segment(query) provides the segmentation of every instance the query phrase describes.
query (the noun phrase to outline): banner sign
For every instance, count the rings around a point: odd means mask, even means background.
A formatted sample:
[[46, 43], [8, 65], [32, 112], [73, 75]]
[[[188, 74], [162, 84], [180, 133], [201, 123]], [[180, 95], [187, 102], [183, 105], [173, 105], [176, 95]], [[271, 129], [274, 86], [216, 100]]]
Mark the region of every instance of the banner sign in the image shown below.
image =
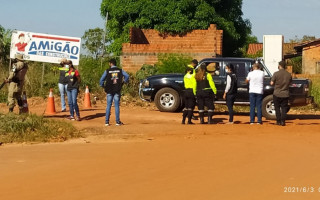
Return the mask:
[[14, 59], [16, 54], [22, 54], [24, 60], [25, 60], [54, 63], [60, 63], [62, 58], [65, 58], [72, 61], [74, 65], [79, 65], [80, 53], [81, 38], [61, 36], [36, 33], [20, 31], [13, 31], [11, 41], [10, 58]]

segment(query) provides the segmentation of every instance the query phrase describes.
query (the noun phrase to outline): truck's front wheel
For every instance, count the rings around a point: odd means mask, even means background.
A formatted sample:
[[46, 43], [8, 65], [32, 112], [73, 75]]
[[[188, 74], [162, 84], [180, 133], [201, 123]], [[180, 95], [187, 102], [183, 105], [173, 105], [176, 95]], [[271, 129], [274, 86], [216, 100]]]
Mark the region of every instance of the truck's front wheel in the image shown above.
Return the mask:
[[181, 102], [180, 97], [177, 91], [171, 88], [162, 88], [156, 93], [155, 98], [155, 103], [158, 109], [162, 112], [174, 112], [178, 110]]

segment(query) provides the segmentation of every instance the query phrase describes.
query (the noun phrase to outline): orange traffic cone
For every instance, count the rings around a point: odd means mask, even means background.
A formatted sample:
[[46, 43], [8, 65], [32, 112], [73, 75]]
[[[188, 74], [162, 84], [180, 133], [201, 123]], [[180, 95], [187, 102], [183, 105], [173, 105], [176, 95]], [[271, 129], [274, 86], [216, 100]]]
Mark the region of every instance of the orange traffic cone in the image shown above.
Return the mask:
[[49, 94], [47, 106], [46, 110], [46, 114], [51, 115], [57, 114], [56, 113], [54, 99], [52, 89], [51, 87]]
[[22, 113], [28, 113], [29, 112], [27, 100], [26, 92], [24, 90], [22, 98], [23, 109], [22, 107]]
[[84, 108], [92, 108], [90, 99], [90, 95], [88, 86], [86, 86], [85, 94], [84, 101]]

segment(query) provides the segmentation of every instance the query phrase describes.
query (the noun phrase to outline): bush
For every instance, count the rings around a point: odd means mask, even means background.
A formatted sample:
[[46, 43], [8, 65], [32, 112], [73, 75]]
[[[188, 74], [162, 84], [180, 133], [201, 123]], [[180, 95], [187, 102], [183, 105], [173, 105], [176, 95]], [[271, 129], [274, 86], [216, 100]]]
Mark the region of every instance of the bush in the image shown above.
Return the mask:
[[133, 73], [127, 72], [128, 73], [130, 77], [129, 79], [129, 83], [124, 84], [121, 92], [122, 92], [123, 96], [124, 94], [128, 94], [132, 97], [138, 97], [139, 95], [138, 90], [140, 81], [139, 80]]
[[79, 65], [79, 70], [78, 68], [81, 78], [81, 83], [80, 88], [85, 88], [87, 85], [90, 89], [90, 91], [101, 91], [101, 88], [99, 84], [99, 81], [101, 77], [105, 70], [109, 68], [108, 62], [110, 58], [104, 59], [103, 58], [101, 63], [101, 59], [94, 59], [90, 57], [81, 57]]
[[156, 66], [144, 64], [136, 73], [135, 75], [138, 80], [142, 80], [150, 76], [154, 75], [158, 73], [158, 67]]
[[184, 73], [187, 66], [191, 61], [192, 59], [191, 57], [180, 54], [160, 54], [158, 57], [158, 62], [156, 65], [158, 69], [158, 73], [160, 74], [169, 73]]
[[64, 141], [71, 138], [75, 138], [81, 136], [80, 132], [73, 127], [70, 123], [46, 119], [44, 117], [31, 114], [32, 115], [17, 115], [10, 113], [5, 115], [0, 113], [0, 141], [5, 143], [20, 142], [53, 142]]
[[292, 72], [296, 74], [301, 74], [302, 72], [302, 56], [297, 57], [291, 58], [289, 64], [292, 65]]
[[314, 77], [316, 78], [311, 78], [312, 82], [312, 85], [311, 94], [314, 98], [315, 103], [318, 105], [320, 105], [320, 77]]

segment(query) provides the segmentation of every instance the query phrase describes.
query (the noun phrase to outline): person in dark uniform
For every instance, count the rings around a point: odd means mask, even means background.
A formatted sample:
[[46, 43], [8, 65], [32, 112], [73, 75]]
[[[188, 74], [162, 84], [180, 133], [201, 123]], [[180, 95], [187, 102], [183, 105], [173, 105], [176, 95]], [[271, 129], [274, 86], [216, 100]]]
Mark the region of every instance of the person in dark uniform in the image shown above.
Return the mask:
[[191, 121], [193, 113], [193, 112], [195, 105], [196, 83], [194, 69], [195, 68], [191, 65], [188, 65], [186, 71], [186, 73], [184, 77], [184, 88], [185, 86], [184, 94], [183, 98], [184, 98], [185, 107], [183, 111], [183, 115], [182, 124], [185, 124], [186, 117], [188, 117], [188, 124], [195, 124]]
[[196, 88], [196, 95], [198, 103], [198, 107], [200, 120], [200, 124], [204, 124], [204, 106], [208, 107], [208, 124], [212, 124], [212, 118], [214, 110], [214, 97], [217, 92], [217, 90], [213, 81], [211, 74], [208, 73], [206, 69], [206, 64], [204, 63], [202, 64], [201, 64], [196, 73], [195, 77], [197, 85]]
[[289, 90], [289, 86], [292, 80], [291, 74], [285, 70], [286, 66], [286, 65], [285, 61], [280, 61], [278, 67], [279, 71], [275, 72], [272, 77], [271, 80], [270, 85], [274, 85], [274, 89], [273, 98], [276, 114], [276, 121], [277, 119], [276, 125], [278, 125], [285, 126], [286, 114], [288, 110]]
[[231, 63], [230, 65], [226, 65], [226, 68], [225, 68], [227, 76], [227, 82], [225, 90], [223, 97], [226, 101], [229, 113], [229, 120], [228, 124], [233, 124], [233, 118], [234, 114], [233, 107], [236, 97], [237, 91], [237, 79], [236, 75], [234, 71], [234, 67]]
[[127, 83], [129, 80], [129, 75], [122, 69], [117, 67], [116, 64], [116, 60], [112, 58], [109, 62], [109, 64], [110, 68], [104, 71], [104, 72], [100, 79], [99, 83], [102, 88], [103, 86], [106, 93], [106, 97], [107, 103], [105, 118], [105, 126], [110, 126], [109, 122], [112, 103], [114, 102], [115, 112], [116, 122], [116, 126], [119, 126], [124, 125], [120, 120], [120, 107], [121, 92], [123, 84], [123, 83]]

